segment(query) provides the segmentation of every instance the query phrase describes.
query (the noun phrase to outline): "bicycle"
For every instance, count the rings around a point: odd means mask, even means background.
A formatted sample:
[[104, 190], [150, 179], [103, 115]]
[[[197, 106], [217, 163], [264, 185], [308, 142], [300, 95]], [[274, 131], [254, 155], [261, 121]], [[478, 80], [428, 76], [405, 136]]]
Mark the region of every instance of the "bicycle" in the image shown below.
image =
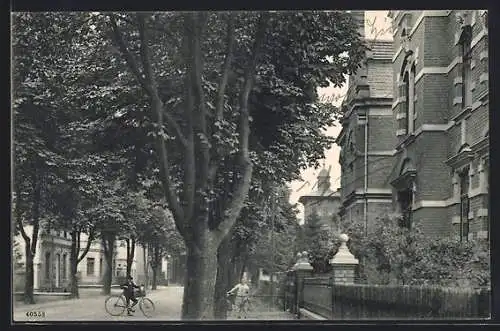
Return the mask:
[[240, 318], [246, 319], [248, 316], [248, 312], [252, 311], [253, 309], [253, 305], [251, 301], [249, 296], [235, 296], [234, 298], [238, 297], [243, 298], [239, 303], [236, 308], [235, 312], [232, 308], [233, 304], [233, 300], [230, 299], [231, 295], [228, 295], [227, 303], [230, 305], [231, 309], [227, 309], [230, 311], [237, 314], [239, 320]]
[[[121, 316], [125, 311], [127, 307], [125, 295], [124, 297], [123, 293], [119, 295], [110, 295], [105, 301], [105, 308], [106, 312], [112, 316]], [[155, 306], [151, 299], [147, 298], [144, 291], [142, 287], [139, 293], [136, 297], [138, 300], [137, 304], [144, 316], [148, 317], [152, 317], [155, 310]]]

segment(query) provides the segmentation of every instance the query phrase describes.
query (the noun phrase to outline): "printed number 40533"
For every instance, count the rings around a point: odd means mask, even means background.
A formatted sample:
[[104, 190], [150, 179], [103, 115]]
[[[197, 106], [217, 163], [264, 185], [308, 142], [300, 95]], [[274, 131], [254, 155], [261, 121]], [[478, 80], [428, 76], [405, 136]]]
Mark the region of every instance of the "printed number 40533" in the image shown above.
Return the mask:
[[30, 312], [26, 312], [26, 316], [29, 317], [45, 317], [45, 312], [41, 311], [28, 311]]

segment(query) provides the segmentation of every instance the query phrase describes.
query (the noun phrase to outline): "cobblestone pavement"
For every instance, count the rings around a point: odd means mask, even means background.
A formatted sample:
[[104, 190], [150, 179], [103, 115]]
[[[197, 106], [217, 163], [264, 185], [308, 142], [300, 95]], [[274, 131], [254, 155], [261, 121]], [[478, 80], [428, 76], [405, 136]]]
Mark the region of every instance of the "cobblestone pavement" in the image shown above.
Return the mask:
[[[147, 296], [154, 302], [156, 309], [153, 317], [145, 317], [137, 307], [134, 316], [120, 316], [114, 317], [109, 315], [106, 311], [104, 306], [104, 302], [107, 296], [101, 295], [98, 290], [94, 290], [94, 292], [82, 291], [80, 295], [80, 299], [71, 299], [42, 303], [28, 306], [23, 304], [19, 305], [13, 307], [13, 322], [34, 322], [75, 321], [115, 321], [119, 322], [134, 321], [180, 321], [183, 291], [182, 287], [169, 286], [161, 288], [155, 291], [148, 291]], [[292, 315], [274, 308], [271, 308], [267, 305], [260, 305], [258, 309], [255, 309], [247, 314], [247, 320], [287, 320], [294, 319]], [[39, 312], [44, 313], [45, 317], [27, 317], [28, 312]], [[237, 320], [236, 316], [229, 315], [228, 320]], [[117, 294], [122, 292], [114, 289], [111, 294]]]

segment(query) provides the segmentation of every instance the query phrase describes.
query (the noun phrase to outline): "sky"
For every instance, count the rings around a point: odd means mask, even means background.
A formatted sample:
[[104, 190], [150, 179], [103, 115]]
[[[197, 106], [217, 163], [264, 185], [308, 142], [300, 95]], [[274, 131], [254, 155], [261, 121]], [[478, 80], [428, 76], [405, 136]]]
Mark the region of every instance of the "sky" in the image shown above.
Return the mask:
[[[377, 39], [384, 40], [392, 40], [392, 34], [390, 30], [391, 19], [387, 17], [388, 11], [365, 11], [365, 34], [367, 38], [374, 38], [377, 33]], [[302, 180], [291, 182], [289, 186], [291, 190], [290, 203], [297, 204], [299, 211], [299, 218], [303, 223], [303, 206], [297, 201], [301, 196], [311, 192], [317, 180], [316, 176], [321, 169], [309, 168], [301, 172]], [[331, 189], [334, 190], [338, 189], [340, 185], [340, 175], [341, 171], [338, 161], [340, 149], [337, 145], [333, 145], [329, 150], [325, 152], [325, 159], [321, 160], [320, 164], [325, 164], [326, 170], [331, 166], [330, 176], [331, 178]], [[343, 87], [339, 88], [330, 87], [326, 88], [321, 88], [317, 91], [324, 97], [341, 96], [345, 95], [347, 88], [346, 83]], [[335, 126], [331, 127], [326, 131], [329, 136], [335, 137], [341, 132], [341, 126], [337, 123]], [[342, 98], [338, 98], [333, 104], [337, 106], [341, 106]], [[381, 34], [376, 31], [386, 31], [386, 33]]]

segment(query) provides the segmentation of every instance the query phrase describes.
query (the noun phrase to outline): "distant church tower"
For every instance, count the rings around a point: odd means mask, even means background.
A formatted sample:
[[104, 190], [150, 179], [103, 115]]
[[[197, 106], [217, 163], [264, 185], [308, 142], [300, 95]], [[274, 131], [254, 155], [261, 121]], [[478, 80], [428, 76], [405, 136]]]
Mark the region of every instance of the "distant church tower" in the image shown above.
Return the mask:
[[316, 189], [306, 195], [304, 195], [299, 198], [299, 202], [304, 205], [304, 219], [306, 223], [311, 214], [316, 213], [319, 217], [325, 226], [329, 226], [336, 230], [336, 224], [333, 223], [333, 218], [337, 215], [340, 204], [340, 193], [336, 191], [332, 191], [330, 187], [330, 179], [329, 171], [323, 168], [317, 177], [317, 181], [315, 185]]

